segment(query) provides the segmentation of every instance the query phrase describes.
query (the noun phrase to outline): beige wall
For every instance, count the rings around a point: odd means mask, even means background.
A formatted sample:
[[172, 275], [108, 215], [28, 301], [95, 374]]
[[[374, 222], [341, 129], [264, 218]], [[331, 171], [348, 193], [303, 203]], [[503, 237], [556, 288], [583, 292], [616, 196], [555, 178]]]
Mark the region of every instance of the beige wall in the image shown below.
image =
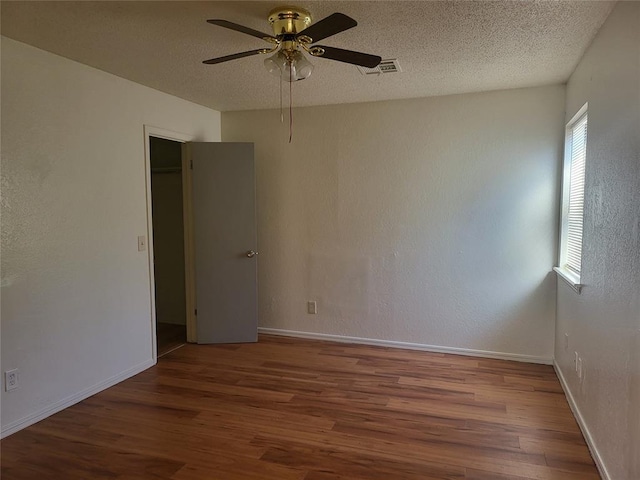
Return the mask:
[[[262, 327], [512, 354], [524, 358], [550, 361], [553, 354], [556, 278], [550, 273], [556, 256], [558, 180], [563, 131], [564, 86], [537, 88], [410, 100], [294, 109], [293, 143], [288, 145], [288, 122], [279, 123], [279, 110], [222, 113], [222, 140], [255, 142], [257, 183], [259, 256], [259, 320]], [[306, 314], [306, 301], [318, 301], [318, 315]]]
[[[620, 2], [605, 23], [568, 82], [566, 116], [566, 122], [587, 102], [589, 119], [587, 146], [582, 280], [585, 286], [580, 296], [562, 281], [558, 280], [558, 311], [555, 358], [601, 462], [608, 472], [608, 478], [619, 480], [634, 480], [640, 478], [640, 161], [640, 3]], [[586, 375], [581, 384], [573, 366], [574, 351], [582, 357]], [[569, 349], [564, 351], [564, 333], [570, 334]]]
[[144, 138], [144, 124], [191, 135], [202, 141], [220, 141], [220, 113], [216, 112], [8, 39], [2, 37], [2, 284], [2, 370], [19, 368], [20, 388], [2, 395], [1, 429], [5, 435], [153, 364], [148, 252], [137, 252], [137, 235], [147, 235]]

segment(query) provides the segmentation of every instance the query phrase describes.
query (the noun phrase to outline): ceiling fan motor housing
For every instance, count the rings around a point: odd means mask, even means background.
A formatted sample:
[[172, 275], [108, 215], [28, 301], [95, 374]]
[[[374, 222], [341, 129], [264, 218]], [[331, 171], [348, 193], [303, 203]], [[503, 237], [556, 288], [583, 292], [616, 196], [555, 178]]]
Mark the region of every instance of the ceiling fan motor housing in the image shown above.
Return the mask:
[[290, 34], [295, 34], [300, 32], [309, 26], [312, 22], [312, 18], [311, 13], [306, 10], [299, 7], [286, 6], [273, 9], [269, 14], [268, 20], [273, 29], [274, 35], [276, 36]]

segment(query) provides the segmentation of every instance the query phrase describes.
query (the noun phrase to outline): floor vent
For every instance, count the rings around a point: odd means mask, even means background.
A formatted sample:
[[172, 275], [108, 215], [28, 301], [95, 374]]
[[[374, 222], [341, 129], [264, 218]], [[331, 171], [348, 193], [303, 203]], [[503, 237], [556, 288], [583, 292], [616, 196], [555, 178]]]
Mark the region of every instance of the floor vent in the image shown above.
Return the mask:
[[371, 68], [364, 67], [360, 66], [357, 67], [361, 74], [366, 75], [377, 75], [391, 73], [400, 72], [402, 71], [397, 59], [383, 59], [377, 67]]

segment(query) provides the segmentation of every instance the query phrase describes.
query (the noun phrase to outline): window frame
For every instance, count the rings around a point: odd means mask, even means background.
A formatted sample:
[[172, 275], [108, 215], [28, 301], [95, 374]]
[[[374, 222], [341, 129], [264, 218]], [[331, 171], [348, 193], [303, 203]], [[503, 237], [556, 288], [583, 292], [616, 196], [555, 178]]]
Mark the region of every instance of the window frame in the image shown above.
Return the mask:
[[[554, 267], [554, 271], [574, 289], [579, 294], [583, 286], [581, 282], [582, 276], [582, 266], [579, 273], [568, 267], [567, 259], [568, 255], [569, 208], [570, 204], [573, 136], [573, 129], [586, 115], [587, 119], [587, 137], [585, 143], [585, 150], [584, 173], [586, 177], [586, 159], [588, 144], [588, 103], [585, 103], [571, 119], [566, 125], [565, 132], [561, 204], [561, 216], [559, 250], [559, 259], [558, 266]], [[581, 242], [584, 246], [584, 230], [582, 230]], [[584, 228], [584, 202], [582, 212]], [[581, 262], [583, 258], [582, 249], [581, 250]]]

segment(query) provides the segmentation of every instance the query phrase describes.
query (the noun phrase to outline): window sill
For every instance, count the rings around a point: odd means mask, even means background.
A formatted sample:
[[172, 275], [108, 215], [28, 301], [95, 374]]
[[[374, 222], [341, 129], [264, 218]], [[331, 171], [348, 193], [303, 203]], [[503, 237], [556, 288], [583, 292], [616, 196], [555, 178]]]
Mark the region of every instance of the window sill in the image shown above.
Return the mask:
[[558, 275], [561, 278], [575, 291], [580, 295], [583, 285], [579, 281], [578, 277], [572, 272], [562, 268], [558, 267], [553, 267], [553, 269]]

